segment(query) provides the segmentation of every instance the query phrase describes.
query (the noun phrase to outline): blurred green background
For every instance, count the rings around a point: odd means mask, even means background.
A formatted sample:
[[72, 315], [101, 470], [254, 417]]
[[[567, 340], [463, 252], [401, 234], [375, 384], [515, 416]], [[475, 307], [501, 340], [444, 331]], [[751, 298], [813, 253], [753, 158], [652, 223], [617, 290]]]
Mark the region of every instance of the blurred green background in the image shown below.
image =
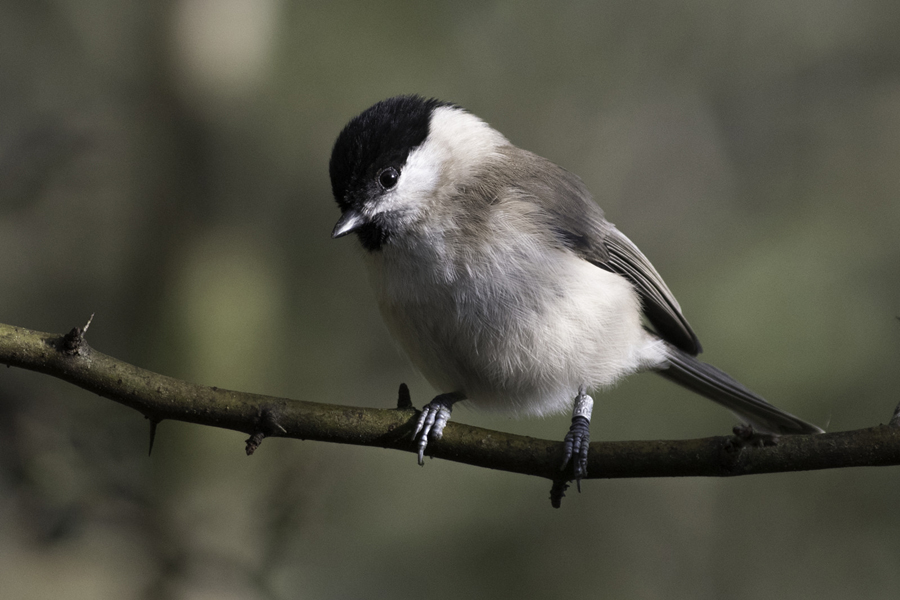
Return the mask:
[[[415, 92], [461, 103], [519, 144], [580, 174], [614, 223], [642, 248], [671, 286], [707, 350], [704, 356], [777, 404], [832, 431], [885, 423], [900, 398], [900, 240], [900, 5], [894, 0], [704, 0], [613, 0], [602, 2], [291, 2], [279, 0], [187, 0], [156, 2], [97, 0], [1, 0], [0, 19], [0, 322], [64, 333], [96, 313], [87, 339], [99, 350], [152, 370], [210, 385], [333, 403], [390, 407], [400, 381], [409, 382], [417, 407], [435, 394], [393, 347], [374, 307], [355, 240], [328, 237], [339, 212], [331, 197], [326, 167], [334, 137], [350, 117], [387, 95]], [[900, 484], [896, 467], [707, 480], [590, 481], [551, 510], [546, 481], [432, 460], [419, 469], [412, 454], [270, 438], [248, 459], [241, 434], [164, 421], [147, 458], [147, 421], [134, 412], [47, 376], [6, 368], [0, 374], [0, 597], [26, 599], [548, 598], [895, 598], [900, 581]], [[729, 413], [652, 375], [639, 375], [596, 399], [594, 440], [687, 438], [729, 433]], [[459, 409], [455, 421], [561, 440], [569, 418], [520, 421]]]

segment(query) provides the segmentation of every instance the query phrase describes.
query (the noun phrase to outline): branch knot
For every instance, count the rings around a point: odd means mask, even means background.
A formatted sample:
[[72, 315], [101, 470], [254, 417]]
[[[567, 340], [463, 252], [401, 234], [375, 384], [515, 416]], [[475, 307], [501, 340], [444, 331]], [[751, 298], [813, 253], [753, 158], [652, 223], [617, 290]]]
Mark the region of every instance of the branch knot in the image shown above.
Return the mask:
[[64, 354], [72, 356], [75, 355], [85, 355], [90, 349], [85, 341], [84, 336], [88, 329], [94, 316], [93, 312], [88, 321], [84, 327], [75, 327], [68, 333], [63, 336], [60, 340], [60, 349]]
[[265, 438], [279, 433], [287, 433], [286, 429], [278, 423], [278, 417], [276, 409], [273, 404], [261, 407], [257, 423], [257, 430], [246, 440], [246, 454], [249, 456], [253, 454]]

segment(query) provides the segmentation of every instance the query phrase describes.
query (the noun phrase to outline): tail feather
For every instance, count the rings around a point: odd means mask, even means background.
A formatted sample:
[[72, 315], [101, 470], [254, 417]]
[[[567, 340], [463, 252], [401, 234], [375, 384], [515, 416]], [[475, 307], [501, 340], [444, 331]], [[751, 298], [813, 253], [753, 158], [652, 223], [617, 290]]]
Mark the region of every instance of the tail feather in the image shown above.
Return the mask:
[[667, 344], [669, 359], [668, 367], [657, 372], [662, 376], [727, 408], [739, 417], [763, 432], [778, 434], [804, 434], [825, 433], [822, 429], [775, 407], [714, 366], [701, 362], [692, 356], [672, 346]]

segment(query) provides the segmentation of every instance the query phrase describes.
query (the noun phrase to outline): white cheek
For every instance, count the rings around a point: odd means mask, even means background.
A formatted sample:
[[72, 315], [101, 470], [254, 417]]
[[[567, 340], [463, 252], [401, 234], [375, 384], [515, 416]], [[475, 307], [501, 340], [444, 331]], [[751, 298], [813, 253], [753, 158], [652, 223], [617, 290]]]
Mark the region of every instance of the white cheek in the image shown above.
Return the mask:
[[434, 144], [418, 147], [410, 153], [405, 166], [403, 170], [394, 195], [404, 199], [421, 198], [432, 195], [437, 188], [439, 183], [442, 167], [447, 162], [447, 156], [444, 149]]
[[384, 195], [378, 203], [367, 210], [368, 216], [392, 211], [401, 222], [408, 224], [416, 221], [432, 202], [441, 197], [453, 193], [458, 186], [465, 185], [482, 164], [491, 159], [498, 147], [508, 143], [504, 137], [478, 118], [462, 110], [449, 107], [440, 107], [432, 115], [427, 141], [411, 151], [401, 170], [400, 178], [396, 187]]
[[445, 158], [439, 148], [421, 146], [411, 152], [402, 170], [396, 187], [385, 193], [378, 202], [367, 207], [364, 211], [369, 217], [382, 213], [393, 213], [401, 222], [408, 223], [413, 222], [425, 207], [439, 185], [442, 164]]

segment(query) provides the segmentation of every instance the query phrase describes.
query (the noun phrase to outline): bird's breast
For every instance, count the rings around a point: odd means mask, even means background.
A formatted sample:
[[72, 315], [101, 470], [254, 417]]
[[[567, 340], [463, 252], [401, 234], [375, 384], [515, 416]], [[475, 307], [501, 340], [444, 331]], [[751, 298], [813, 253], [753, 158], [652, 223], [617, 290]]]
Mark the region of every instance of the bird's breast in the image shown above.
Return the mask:
[[447, 247], [432, 243], [406, 247], [394, 246], [369, 256], [369, 268], [375, 293], [386, 325], [410, 359], [439, 392], [461, 392], [478, 405], [541, 414], [566, 408], [580, 385], [605, 386], [642, 365], [641, 348], [648, 340], [641, 326], [640, 307], [635, 291], [625, 279], [594, 266], [565, 249], [525, 243], [502, 243], [495, 238], [490, 244]]

